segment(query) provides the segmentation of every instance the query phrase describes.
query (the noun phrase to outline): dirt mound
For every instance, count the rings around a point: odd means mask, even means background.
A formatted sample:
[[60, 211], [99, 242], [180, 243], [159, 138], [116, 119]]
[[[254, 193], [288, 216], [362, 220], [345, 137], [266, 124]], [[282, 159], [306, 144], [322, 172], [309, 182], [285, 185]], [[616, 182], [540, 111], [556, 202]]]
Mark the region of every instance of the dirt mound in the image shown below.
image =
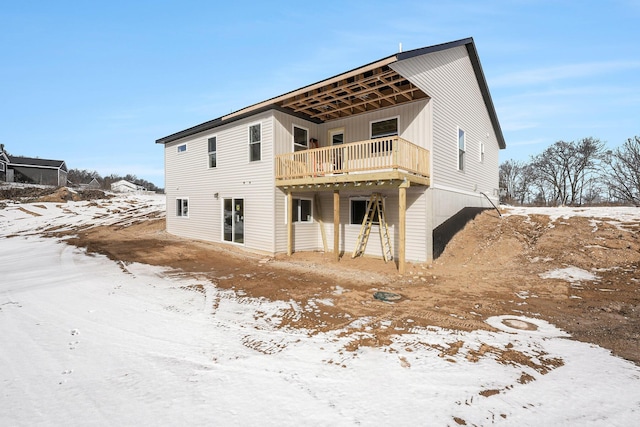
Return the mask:
[[[173, 267], [177, 272], [211, 280], [218, 287], [230, 289], [244, 296], [291, 302], [291, 310], [284, 310], [278, 322], [283, 327], [304, 328], [310, 332], [343, 329], [349, 325], [353, 347], [388, 344], [391, 336], [411, 332], [414, 328], [436, 326], [460, 330], [491, 329], [484, 321], [494, 315], [515, 314], [544, 319], [567, 331], [576, 339], [600, 345], [627, 359], [640, 363], [640, 279], [637, 272], [640, 265], [640, 243], [637, 227], [620, 225], [610, 220], [574, 217], [553, 221], [546, 215], [512, 216], [499, 217], [496, 211], [486, 211], [478, 216], [453, 238], [440, 258], [432, 264], [409, 264], [407, 275], [399, 276], [394, 264], [377, 259], [344, 257], [336, 263], [331, 254], [305, 252], [273, 258], [249, 254], [224, 246], [178, 238], [164, 232], [164, 220], [149, 221], [129, 227], [103, 227], [80, 232], [71, 242], [122, 261], [133, 261]], [[375, 299], [374, 294], [381, 291], [402, 295], [402, 299], [392, 303]], [[358, 326], [352, 326], [355, 319], [363, 319]]]
[[73, 190], [66, 187], [16, 186], [7, 186], [5, 187], [0, 187], [0, 200], [11, 200], [24, 203], [43, 202], [63, 203], [69, 201], [76, 201], [100, 199], [107, 199], [115, 196], [106, 193], [101, 190], [90, 189], [82, 190]]

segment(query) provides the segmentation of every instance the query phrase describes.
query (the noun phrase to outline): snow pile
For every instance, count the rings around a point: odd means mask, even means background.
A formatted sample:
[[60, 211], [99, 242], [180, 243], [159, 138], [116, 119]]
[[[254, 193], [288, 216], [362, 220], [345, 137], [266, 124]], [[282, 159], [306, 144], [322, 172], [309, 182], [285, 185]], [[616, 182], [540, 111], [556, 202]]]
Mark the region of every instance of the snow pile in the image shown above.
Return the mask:
[[376, 319], [355, 319], [347, 328], [365, 328], [358, 334], [336, 331], [311, 335], [299, 330], [279, 328], [278, 316], [291, 302], [274, 302], [242, 296], [238, 292], [218, 289], [209, 281], [170, 275], [165, 269], [139, 264], [117, 263], [58, 241], [38, 236], [39, 230], [136, 220], [139, 213], [161, 207], [155, 201], [129, 196], [100, 207], [85, 203], [40, 207], [33, 205], [10, 206], [0, 211], [0, 334], [4, 338], [0, 359], [1, 406], [0, 425], [457, 425], [633, 425], [640, 416], [640, 369], [599, 347], [567, 339], [564, 332], [543, 321], [519, 316], [500, 316], [487, 320], [497, 331], [464, 332], [417, 326], [381, 349], [351, 345], [367, 336], [366, 326]]
[[544, 279], [560, 279], [565, 280], [571, 283], [579, 283], [583, 281], [595, 281], [599, 279], [597, 275], [583, 269], [574, 266], [570, 266], [565, 268], [552, 270], [540, 274], [539, 276]]
[[636, 207], [568, 207], [564, 206], [560, 207], [523, 207], [501, 206], [505, 211], [502, 216], [517, 215], [525, 216], [534, 215], [545, 215], [549, 216], [551, 221], [554, 222], [559, 219], [567, 219], [571, 217], [602, 218], [607, 218], [613, 221], [627, 223], [640, 222], [640, 208]]

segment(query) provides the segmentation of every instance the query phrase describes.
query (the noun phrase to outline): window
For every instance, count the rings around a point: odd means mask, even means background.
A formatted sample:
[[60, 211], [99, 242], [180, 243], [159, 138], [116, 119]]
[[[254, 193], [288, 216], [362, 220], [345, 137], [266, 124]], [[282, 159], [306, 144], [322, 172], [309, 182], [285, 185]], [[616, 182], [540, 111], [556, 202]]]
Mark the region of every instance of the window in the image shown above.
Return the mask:
[[308, 130], [294, 125], [293, 128], [293, 148], [295, 152], [308, 149]]
[[187, 146], [186, 144], [182, 144], [177, 146], [177, 152], [179, 153], [188, 151], [187, 150]]
[[458, 170], [463, 171], [464, 169], [465, 151], [465, 133], [463, 129], [458, 128], [458, 164], [457, 168]]
[[[367, 207], [369, 202], [369, 198], [351, 198], [350, 201], [350, 224], [354, 224], [361, 225], [365, 217], [367, 211]], [[379, 224], [378, 212], [375, 211], [373, 224]]]
[[293, 198], [293, 222], [312, 222], [312, 203], [311, 199], [299, 199]]
[[250, 161], [261, 161], [261, 124], [256, 124], [249, 127], [249, 143], [250, 157]]
[[0, 162], [0, 171], [5, 171], [5, 164], [4, 162]]
[[398, 119], [396, 116], [395, 118], [387, 119], [370, 123], [370, 129], [371, 139], [398, 135]]
[[216, 168], [217, 164], [217, 148], [216, 137], [213, 137], [208, 139], [208, 150], [209, 164], [209, 168]]
[[188, 217], [188, 199], [186, 198], [179, 198], [177, 199], [176, 200], [176, 216], [181, 217]]
[[479, 159], [480, 163], [484, 163], [485, 151], [485, 147], [484, 143], [480, 142], [479, 147]]

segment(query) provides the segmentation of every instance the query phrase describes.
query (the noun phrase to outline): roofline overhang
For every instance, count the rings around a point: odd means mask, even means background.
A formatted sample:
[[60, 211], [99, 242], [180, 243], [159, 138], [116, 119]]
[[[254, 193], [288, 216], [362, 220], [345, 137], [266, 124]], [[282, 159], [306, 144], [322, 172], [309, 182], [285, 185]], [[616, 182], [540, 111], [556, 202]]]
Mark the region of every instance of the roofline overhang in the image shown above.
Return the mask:
[[466, 47], [477, 80], [500, 148], [506, 148], [506, 143], [498, 119], [473, 39], [470, 37], [454, 41], [398, 53], [309, 85], [249, 106], [226, 115], [156, 140], [156, 143], [165, 144], [224, 125], [270, 110], [277, 110], [316, 123], [321, 123], [322, 120], [310, 118], [303, 114], [296, 114], [277, 105], [277, 103], [296, 96], [325, 86], [376, 68], [414, 57], [462, 46]]
[[399, 61], [419, 56], [426, 54], [433, 53], [461, 46], [465, 46], [467, 50], [476, 78], [496, 136], [500, 149], [506, 149], [506, 143], [504, 137], [497, 115], [488, 86], [475, 45], [473, 37], [466, 38], [441, 44], [399, 53], [397, 56]]

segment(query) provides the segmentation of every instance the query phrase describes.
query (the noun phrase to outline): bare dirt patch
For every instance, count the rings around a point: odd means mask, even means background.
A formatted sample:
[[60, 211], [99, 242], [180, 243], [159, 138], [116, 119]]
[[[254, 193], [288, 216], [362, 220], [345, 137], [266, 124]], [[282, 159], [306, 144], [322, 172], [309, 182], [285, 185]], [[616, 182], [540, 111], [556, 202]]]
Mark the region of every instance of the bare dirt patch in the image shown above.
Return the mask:
[[[460, 330], [491, 329], [485, 322], [488, 317], [512, 313], [543, 319], [569, 332], [575, 339], [600, 345], [633, 362], [640, 363], [640, 244], [637, 227], [621, 227], [604, 220], [575, 217], [553, 221], [544, 215], [499, 217], [495, 211], [487, 211], [478, 216], [454, 237], [440, 258], [431, 265], [410, 263], [407, 275], [398, 276], [395, 264], [372, 258], [350, 259], [348, 254], [336, 262], [331, 254], [305, 252], [271, 258], [239, 251], [220, 245], [178, 238], [164, 232], [164, 220], [152, 220], [125, 227], [99, 227], [79, 232], [70, 242], [121, 261], [133, 261], [172, 267], [178, 271], [208, 278], [222, 288], [240, 290], [247, 296], [295, 302], [301, 307], [309, 308], [301, 313], [293, 308], [283, 316], [282, 326], [305, 328], [309, 333], [340, 329], [359, 318], [368, 318], [368, 334], [352, 340], [351, 348], [389, 344], [391, 335], [411, 332], [412, 328], [436, 326]], [[488, 348], [484, 351], [494, 353], [504, 364], [516, 361], [544, 373], [562, 361], [538, 357], [541, 364], [534, 366], [530, 360], [519, 360], [520, 353]], [[547, 272], [568, 267], [585, 270], [597, 276], [596, 280], [545, 279], [540, 276]], [[403, 295], [398, 302], [379, 301], [373, 296], [378, 290]], [[442, 349], [443, 358], [457, 350], [455, 342], [450, 349]]]

